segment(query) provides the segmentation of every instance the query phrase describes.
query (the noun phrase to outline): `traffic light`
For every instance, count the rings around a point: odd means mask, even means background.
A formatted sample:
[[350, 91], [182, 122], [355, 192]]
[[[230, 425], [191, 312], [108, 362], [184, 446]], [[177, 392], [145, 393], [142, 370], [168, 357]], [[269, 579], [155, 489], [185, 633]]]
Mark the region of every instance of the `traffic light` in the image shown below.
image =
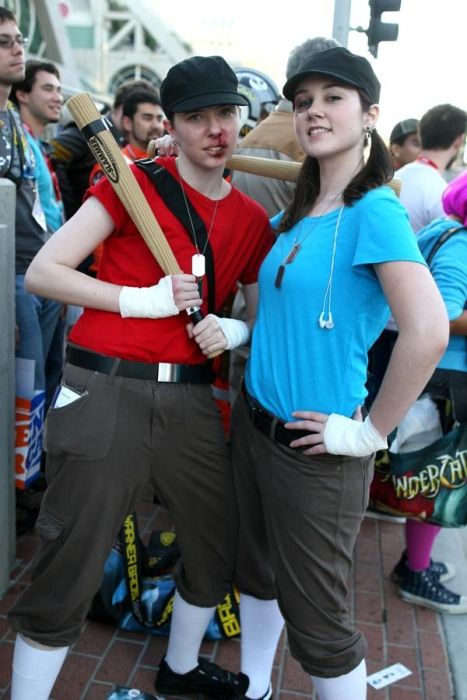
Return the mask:
[[381, 16], [384, 12], [388, 11], [392, 12], [401, 10], [401, 0], [369, 0], [370, 10], [370, 23], [366, 32], [368, 37], [368, 45], [370, 53], [376, 58], [378, 51], [378, 44], [382, 41], [396, 41], [398, 36], [398, 24], [394, 23], [381, 22]]

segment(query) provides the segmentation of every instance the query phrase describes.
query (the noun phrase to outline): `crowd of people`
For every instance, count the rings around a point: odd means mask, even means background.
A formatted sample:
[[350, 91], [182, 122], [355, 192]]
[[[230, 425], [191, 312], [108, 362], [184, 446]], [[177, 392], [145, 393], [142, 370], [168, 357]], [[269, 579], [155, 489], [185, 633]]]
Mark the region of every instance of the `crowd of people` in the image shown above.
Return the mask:
[[[439, 418], [440, 434], [467, 420], [467, 173], [447, 182], [443, 177], [464, 144], [467, 114], [453, 105], [437, 105], [419, 119], [405, 118], [393, 128], [388, 149], [378, 132], [380, 83], [370, 63], [331, 39], [311, 38], [291, 51], [281, 97], [268, 89], [252, 130], [244, 127], [250, 104], [235, 71], [219, 56], [187, 58], [170, 68], [159, 89], [143, 80], [125, 83], [116, 95], [107, 121], [178, 261], [180, 274], [165, 275], [74, 124], [61, 125], [49, 143], [43, 141], [45, 127], [59, 122], [62, 103], [59, 72], [52, 63], [25, 59], [25, 42], [12, 12], [0, 7], [0, 174], [16, 184], [16, 356], [35, 361], [35, 388], [46, 392], [45, 488], [36, 524], [42, 543], [34, 564], [32, 581], [8, 614], [15, 637], [11, 700], [47, 700], [70, 647], [78, 639], [115, 536], [149, 486], [171, 514], [181, 553], [169, 642], [155, 679], [155, 692], [164, 697], [199, 692], [218, 699], [272, 699], [271, 672], [278, 641], [285, 625], [290, 650], [312, 681], [320, 700], [366, 699], [365, 641], [350, 616], [347, 584], [357, 536], [367, 508], [375, 451], [382, 450], [424, 396], [453, 406], [449, 422]], [[455, 572], [452, 563], [430, 559], [438, 526], [407, 519], [405, 549], [390, 575], [406, 601], [450, 613], [467, 613], [467, 599], [443, 586]], [[203, 659], [198, 653], [209, 620], [233, 582], [241, 595], [241, 673], [235, 674]], [[296, 184], [225, 170], [234, 152], [303, 163]], [[217, 368], [211, 357], [229, 350], [234, 401], [228, 438], [212, 390]], [[152, 139], [158, 139], [159, 155], [148, 165], [146, 151]], [[66, 307], [80, 309], [78, 320], [67, 321]], [[394, 173], [402, 185], [399, 198], [391, 186]], [[446, 230], [455, 233], [430, 255]]]

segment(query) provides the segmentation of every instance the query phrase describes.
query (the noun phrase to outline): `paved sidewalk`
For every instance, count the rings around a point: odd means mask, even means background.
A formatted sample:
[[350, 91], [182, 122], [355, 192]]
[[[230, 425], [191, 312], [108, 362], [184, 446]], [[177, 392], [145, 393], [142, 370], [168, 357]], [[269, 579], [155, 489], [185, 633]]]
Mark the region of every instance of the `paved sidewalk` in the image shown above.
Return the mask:
[[[403, 546], [403, 525], [365, 518], [357, 544], [355, 569], [352, 579], [352, 603], [357, 624], [368, 640], [368, 672], [372, 673], [399, 661], [412, 670], [412, 675], [386, 689], [375, 691], [369, 687], [368, 700], [465, 700], [465, 696], [454, 694], [446, 651], [446, 640], [441, 616], [434, 612], [407, 604], [398, 597], [396, 588], [388, 579], [389, 572], [399, 556]], [[104, 700], [115, 684], [136, 687], [147, 692], [153, 692], [153, 682], [158, 663], [166, 647], [166, 639], [117, 630], [110, 626], [88, 621], [82, 636], [70, 653], [52, 694], [53, 700]], [[18, 565], [12, 576], [15, 584], [0, 603], [0, 698], [10, 699], [8, 687], [14, 636], [7, 623], [6, 613], [17, 596], [28, 584], [31, 560], [37, 547], [37, 538], [32, 532], [18, 539]], [[274, 666], [274, 700], [315, 700], [309, 679], [290, 655], [285, 639], [281, 639]], [[233, 640], [225, 642], [210, 642], [203, 645], [202, 654], [232, 670], [239, 670], [239, 641]], [[140, 529], [147, 537], [153, 529], [172, 529], [167, 513], [149, 502], [142, 502], [138, 510]]]

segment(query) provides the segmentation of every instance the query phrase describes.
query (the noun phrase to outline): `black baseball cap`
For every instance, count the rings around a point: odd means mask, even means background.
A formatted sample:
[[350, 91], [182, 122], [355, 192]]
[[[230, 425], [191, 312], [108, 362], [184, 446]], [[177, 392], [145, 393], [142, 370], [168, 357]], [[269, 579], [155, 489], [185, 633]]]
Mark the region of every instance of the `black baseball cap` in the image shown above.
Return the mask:
[[222, 104], [247, 106], [248, 102], [238, 92], [238, 79], [235, 73], [225, 60], [219, 56], [195, 56], [184, 60], [173, 66], [168, 72], [160, 87], [160, 93], [163, 110], [168, 117], [175, 112], [185, 112], [205, 107]]
[[343, 83], [362, 90], [367, 94], [372, 103], [378, 103], [380, 95], [380, 84], [369, 61], [361, 56], [354, 54], [347, 49], [339, 46], [314, 53], [299, 66], [299, 72], [290, 78], [284, 85], [283, 93], [286, 98], [293, 102], [298, 85], [304, 78], [315, 74], [328, 75]]
[[397, 141], [412, 133], [416, 133], [418, 130], [419, 121], [414, 118], [408, 118], [397, 123], [391, 132], [390, 137], [390, 143]]

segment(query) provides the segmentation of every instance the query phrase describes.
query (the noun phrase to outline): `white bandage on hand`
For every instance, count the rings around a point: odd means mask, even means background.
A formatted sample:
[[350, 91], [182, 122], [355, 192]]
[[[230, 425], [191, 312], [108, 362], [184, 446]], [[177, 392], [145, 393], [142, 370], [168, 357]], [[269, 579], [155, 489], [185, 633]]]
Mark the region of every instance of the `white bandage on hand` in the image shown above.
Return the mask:
[[233, 349], [241, 345], [245, 345], [249, 340], [251, 331], [248, 325], [243, 321], [235, 319], [216, 317], [219, 325], [227, 340], [227, 350]]
[[324, 432], [324, 445], [329, 453], [359, 457], [369, 455], [378, 450], [387, 448], [387, 438], [383, 438], [373, 425], [369, 416], [362, 422], [334, 413], [328, 417]]
[[179, 314], [179, 310], [174, 302], [171, 276], [165, 276], [154, 286], [141, 288], [137, 287], [123, 287], [119, 296], [119, 303], [120, 313], [123, 318], [131, 317], [140, 318], [162, 318]]

